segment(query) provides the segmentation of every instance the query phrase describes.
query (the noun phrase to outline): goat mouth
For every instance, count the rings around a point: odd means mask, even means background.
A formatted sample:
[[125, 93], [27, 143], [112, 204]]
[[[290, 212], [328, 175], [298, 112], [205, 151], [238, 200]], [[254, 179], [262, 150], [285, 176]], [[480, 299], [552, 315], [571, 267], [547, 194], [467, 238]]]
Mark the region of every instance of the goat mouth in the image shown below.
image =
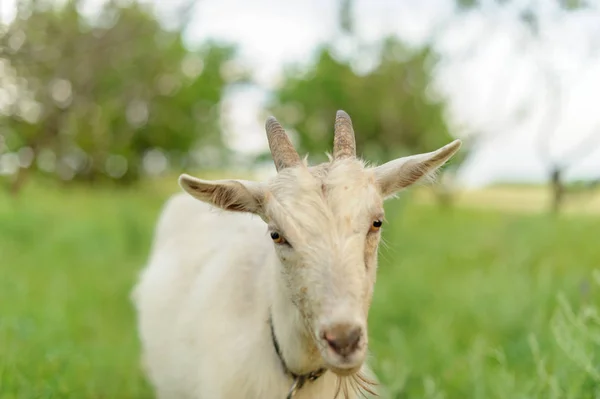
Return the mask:
[[365, 354], [365, 346], [349, 354], [343, 355], [336, 353], [330, 348], [326, 348], [322, 353], [322, 357], [328, 369], [340, 377], [350, 376], [360, 371], [364, 362]]
[[362, 350], [359, 350], [351, 354], [344, 356], [334, 353], [331, 349], [327, 348], [321, 354], [325, 367], [335, 374], [340, 377], [346, 377], [354, 375], [360, 371], [364, 362], [364, 354]]

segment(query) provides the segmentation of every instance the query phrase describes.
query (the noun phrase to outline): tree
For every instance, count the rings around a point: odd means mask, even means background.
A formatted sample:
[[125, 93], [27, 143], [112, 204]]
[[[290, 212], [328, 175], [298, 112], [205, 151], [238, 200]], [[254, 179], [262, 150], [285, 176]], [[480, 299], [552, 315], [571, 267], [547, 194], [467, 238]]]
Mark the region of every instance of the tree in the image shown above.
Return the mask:
[[[409, 49], [398, 37], [388, 37], [378, 43], [364, 44], [354, 30], [353, 0], [340, 0], [338, 23], [339, 39], [351, 44], [355, 51], [347, 57], [336, 56], [336, 40], [318, 49], [315, 63], [303, 66], [296, 65], [289, 68], [280, 87], [275, 91], [270, 107], [296, 136], [300, 150], [319, 155], [331, 144], [331, 125], [336, 109], [344, 109], [351, 115], [356, 133], [357, 149], [364, 158], [381, 163], [398, 156], [431, 151], [452, 140], [445, 117], [445, 101], [433, 87], [433, 71], [438, 58], [431, 45], [425, 45], [421, 48]], [[442, 205], [451, 203], [451, 193], [443, 180], [436, 187], [435, 192]], [[355, 66], [365, 59], [373, 60], [375, 66], [367, 71], [361, 71]], [[454, 166], [464, 159], [465, 150], [452, 160]]]
[[[545, 42], [542, 30], [543, 23], [552, 23], [556, 21], [548, 20], [548, 13], [543, 13], [538, 2], [519, 3], [509, 0], [496, 0], [497, 5], [511, 10], [515, 21], [519, 23], [524, 33], [522, 43], [518, 50], [522, 56], [533, 55], [533, 59], [540, 72], [540, 92], [545, 93], [544, 99], [547, 104], [547, 111], [537, 133], [537, 146], [538, 154], [546, 167], [550, 191], [550, 210], [554, 213], [558, 213], [564, 202], [568, 191], [565, 182], [565, 175], [568, 169], [599, 147], [600, 143], [600, 126], [586, 135], [574, 146], [557, 155], [553, 155], [550, 150], [563, 115], [562, 111], [565, 93], [569, 89], [561, 82], [561, 78], [554, 56], [545, 56], [543, 49]], [[563, 18], [573, 12], [580, 11], [590, 5], [584, 0], [557, 0], [556, 4], [561, 12], [556, 15]], [[463, 12], [468, 12], [483, 6], [478, 0], [458, 0], [457, 3]], [[599, 41], [591, 41], [588, 50], [591, 59], [597, 53], [600, 46]], [[530, 103], [536, 103], [536, 98], [530, 99]]]
[[332, 119], [337, 109], [345, 109], [352, 118], [356, 133], [357, 148], [365, 158], [379, 162], [386, 161], [398, 155], [430, 151], [452, 140], [444, 119], [444, 101], [431, 91], [431, 66], [435, 61], [435, 56], [429, 47], [410, 51], [396, 38], [388, 38], [381, 43], [376, 68], [361, 75], [352, 68], [353, 59], [364, 57], [364, 53], [355, 53], [351, 59], [343, 59], [336, 57], [331, 47], [326, 46], [320, 49], [315, 63], [303, 69], [297, 66], [288, 70], [281, 86], [274, 94], [270, 107], [295, 134], [301, 151], [319, 153], [330, 147]]
[[142, 173], [143, 168], [159, 171], [168, 161], [178, 165], [191, 161], [191, 152], [197, 144], [222, 149], [219, 125], [219, 105], [227, 85], [247, 77], [232, 62], [235, 52], [234, 46], [206, 43], [197, 50], [190, 50], [184, 46], [180, 29], [165, 30], [149, 9], [134, 1], [123, 7], [113, 1], [107, 2], [97, 17], [86, 19], [79, 11], [79, 1], [70, 1], [60, 8], [44, 1], [24, 1], [19, 3], [17, 17], [0, 32], [0, 60], [5, 70], [3, 86], [11, 99], [0, 115], [0, 133], [4, 138], [9, 151], [29, 150], [37, 161], [29, 168], [20, 168], [12, 185], [13, 191], [18, 191], [28, 170], [39, 169], [48, 171], [65, 180], [73, 179], [90, 181], [107, 178], [125, 182], [135, 181]]

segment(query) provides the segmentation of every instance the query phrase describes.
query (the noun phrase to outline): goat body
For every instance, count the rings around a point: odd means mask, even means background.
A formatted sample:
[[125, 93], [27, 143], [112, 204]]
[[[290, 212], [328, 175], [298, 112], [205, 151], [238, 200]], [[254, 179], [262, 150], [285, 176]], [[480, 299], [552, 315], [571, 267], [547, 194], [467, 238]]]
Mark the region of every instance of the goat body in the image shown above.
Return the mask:
[[272, 117], [267, 122], [267, 136], [278, 174], [266, 183], [237, 180], [206, 181], [182, 174], [179, 183], [187, 193], [176, 195], [168, 201], [159, 219], [149, 260], [131, 296], [137, 309], [143, 367], [159, 399], [277, 399], [286, 397], [294, 381], [293, 375], [314, 375], [316, 370], [327, 370], [317, 379], [306, 383], [295, 394], [294, 399], [326, 398], [367, 396], [375, 379], [367, 364], [368, 343], [367, 322], [377, 268], [377, 252], [383, 220], [383, 201], [399, 191], [432, 174], [458, 150], [461, 142], [455, 141], [433, 152], [396, 159], [378, 167], [368, 167], [355, 156], [354, 134], [349, 116], [340, 110], [336, 119], [333, 157], [330, 162], [312, 167], [301, 161], [282, 128]]
[[[185, 194], [173, 196], [166, 206], [157, 227], [151, 258], [135, 291], [135, 301], [138, 307], [141, 336], [145, 349], [143, 366], [154, 386], [160, 399], [200, 399], [285, 398], [293, 381], [285, 375], [273, 345], [269, 322], [270, 310], [276, 312], [273, 316], [279, 328], [276, 333], [283, 351], [291, 357], [303, 357], [303, 344], [307, 339], [295, 327], [302, 323], [299, 314], [290, 300], [279, 293], [276, 284], [278, 262], [264, 222], [255, 216], [242, 213], [222, 212]], [[313, 383], [308, 383], [297, 393], [296, 398], [334, 398], [340, 382], [335, 374], [327, 373]], [[366, 374], [371, 374], [364, 365]]]

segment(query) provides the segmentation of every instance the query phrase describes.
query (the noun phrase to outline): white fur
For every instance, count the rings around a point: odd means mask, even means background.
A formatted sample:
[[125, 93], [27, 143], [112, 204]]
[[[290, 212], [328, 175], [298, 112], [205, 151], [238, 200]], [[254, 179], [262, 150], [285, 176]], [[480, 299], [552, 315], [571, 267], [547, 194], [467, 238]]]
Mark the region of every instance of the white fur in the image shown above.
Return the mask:
[[[180, 194], [171, 199], [165, 208], [158, 226], [152, 256], [134, 292], [134, 298], [139, 310], [139, 327], [145, 348], [143, 365], [157, 391], [159, 398], [229, 399], [244, 398], [284, 398], [292, 382], [283, 375], [281, 364], [273, 348], [268, 320], [268, 307], [273, 306], [277, 325], [281, 326], [276, 332], [282, 348], [288, 356], [303, 349], [297, 346], [303, 340], [296, 336], [299, 316], [288, 299], [282, 298], [274, 284], [275, 253], [264, 223], [257, 217], [248, 214], [221, 212], [184, 194]], [[298, 393], [297, 398], [334, 397], [337, 377], [330, 372], [314, 383], [309, 383]], [[252, 253], [261, 255], [252, 257]]]
[[[337, 362], [318, 339], [319, 328], [325, 323], [343, 318], [361, 323], [365, 329], [375, 276], [378, 233], [368, 233], [372, 220], [383, 212], [383, 197], [390, 195], [389, 187], [403, 185], [389, 183], [392, 173], [397, 173], [399, 182], [408, 180], [393, 166], [366, 169], [361, 161], [349, 160], [308, 169], [304, 164], [281, 172], [267, 184], [225, 181], [209, 182], [182, 176], [181, 184], [189, 194], [177, 194], [167, 203], [158, 222], [150, 258], [132, 294], [138, 314], [138, 324], [143, 351], [143, 367], [159, 399], [284, 399], [293, 381], [284, 372], [273, 346], [268, 320], [271, 313], [285, 361], [294, 372], [310, 372], [321, 366], [338, 367]], [[318, 381], [308, 383], [296, 394], [295, 399], [334, 398], [340, 377], [328, 370]], [[268, 232], [274, 230], [285, 231], [294, 242], [294, 250], [274, 244]], [[367, 341], [366, 332], [363, 344], [353, 360], [369, 378], [374, 378], [365, 361]], [[211, 202], [231, 210], [231, 201], [245, 209], [240, 212], [220, 211]], [[210, 197], [214, 187], [224, 190], [228, 196]], [[436, 152], [419, 166], [425, 175], [434, 170], [425, 164]], [[378, 183], [383, 177], [387, 188], [382, 192]], [[359, 397], [350, 389], [348, 399]], [[457, 148], [444, 157], [445, 162]]]

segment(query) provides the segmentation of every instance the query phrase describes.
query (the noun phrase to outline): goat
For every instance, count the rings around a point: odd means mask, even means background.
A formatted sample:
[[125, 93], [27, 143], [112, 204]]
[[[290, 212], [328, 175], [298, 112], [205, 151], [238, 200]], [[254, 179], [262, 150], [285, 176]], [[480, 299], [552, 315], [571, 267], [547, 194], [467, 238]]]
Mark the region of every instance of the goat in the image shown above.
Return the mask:
[[346, 398], [356, 398], [361, 394], [377, 395], [377, 381], [367, 362], [367, 319], [376, 278], [378, 248], [384, 216], [383, 202], [405, 188], [431, 176], [459, 150], [461, 142], [456, 140], [436, 151], [396, 159], [379, 166], [367, 166], [356, 154], [353, 124], [347, 113], [338, 110], [335, 121], [333, 151], [328, 162], [313, 166], [300, 158], [281, 125], [272, 116], [267, 119], [266, 132], [277, 175], [264, 182], [237, 180], [202, 180], [183, 173], [178, 182], [185, 192], [177, 194], [167, 201], [157, 224], [149, 260], [132, 292], [142, 349], [142, 366], [159, 399], [223, 399], [336, 398], [340, 393]]

